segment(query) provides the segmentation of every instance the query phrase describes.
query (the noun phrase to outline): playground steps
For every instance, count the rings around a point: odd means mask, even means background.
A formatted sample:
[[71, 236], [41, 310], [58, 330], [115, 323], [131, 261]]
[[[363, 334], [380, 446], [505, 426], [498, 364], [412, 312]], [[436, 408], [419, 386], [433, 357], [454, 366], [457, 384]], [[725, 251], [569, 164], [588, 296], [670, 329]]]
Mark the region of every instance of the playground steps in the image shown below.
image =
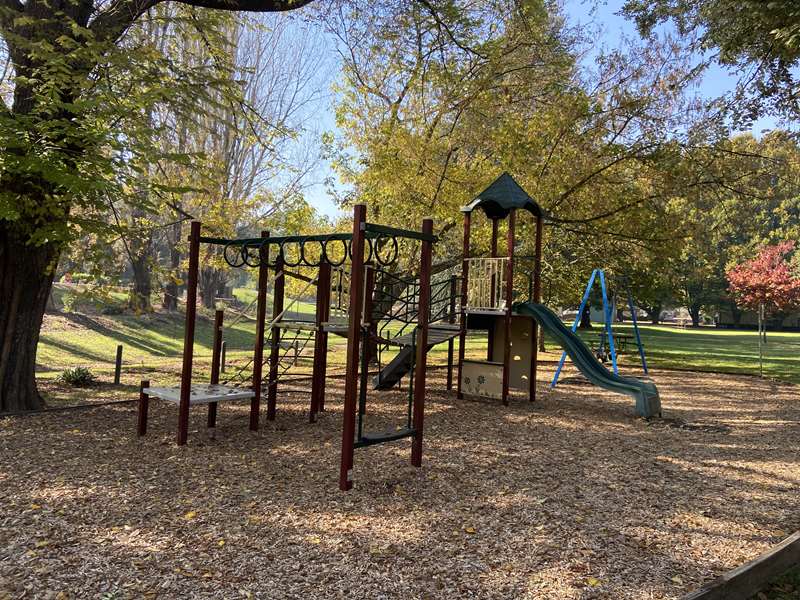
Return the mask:
[[[395, 342], [402, 346], [398, 354], [381, 371], [373, 380], [375, 390], [387, 390], [397, 385], [401, 378], [410, 372], [414, 361], [414, 348], [412, 344], [413, 334], [407, 334], [394, 339]], [[459, 334], [459, 329], [453, 326], [438, 326], [429, 328], [427, 350], [429, 350], [434, 346], [454, 338]]]

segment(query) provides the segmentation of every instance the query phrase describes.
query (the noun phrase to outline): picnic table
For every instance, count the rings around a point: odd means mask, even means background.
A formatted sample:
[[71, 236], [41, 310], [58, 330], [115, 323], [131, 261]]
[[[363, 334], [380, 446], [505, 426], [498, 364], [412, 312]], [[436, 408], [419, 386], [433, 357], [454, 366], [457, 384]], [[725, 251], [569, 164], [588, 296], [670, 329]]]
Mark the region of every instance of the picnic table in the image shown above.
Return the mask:
[[[616, 354], [625, 354], [629, 344], [635, 344], [635, 338], [633, 335], [620, 333], [612, 331]], [[596, 350], [596, 354], [601, 361], [606, 361], [609, 357], [609, 351], [610, 351], [605, 328], [598, 335], [598, 345]]]

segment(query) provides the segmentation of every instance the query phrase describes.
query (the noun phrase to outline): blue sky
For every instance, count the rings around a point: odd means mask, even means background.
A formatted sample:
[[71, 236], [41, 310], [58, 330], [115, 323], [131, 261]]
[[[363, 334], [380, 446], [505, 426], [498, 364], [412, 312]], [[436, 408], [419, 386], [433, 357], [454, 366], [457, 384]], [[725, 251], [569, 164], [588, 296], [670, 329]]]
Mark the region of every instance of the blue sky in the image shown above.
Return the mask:
[[[613, 48], [619, 46], [624, 37], [634, 37], [638, 35], [633, 23], [616, 14], [621, 10], [624, 0], [608, 0], [599, 4], [592, 0], [564, 0], [564, 11], [572, 24], [593, 25], [599, 27], [597, 47]], [[705, 73], [702, 79], [697, 85], [696, 92], [699, 96], [711, 99], [722, 95], [734, 89], [738, 78], [719, 66], [713, 65]], [[333, 219], [341, 213], [321, 183], [316, 183], [306, 190], [306, 198], [320, 212]], [[315, 116], [315, 126], [320, 131], [336, 131], [333, 109], [335, 98], [332, 92], [326, 99]], [[778, 126], [777, 120], [766, 116], [753, 123], [752, 131], [755, 135]], [[320, 85], [330, 86], [337, 75], [338, 65], [332, 60], [330, 72], [320, 79]], [[333, 175], [329, 165], [321, 164], [314, 180], [320, 182], [326, 177]], [[331, 56], [336, 53], [331, 39]]]

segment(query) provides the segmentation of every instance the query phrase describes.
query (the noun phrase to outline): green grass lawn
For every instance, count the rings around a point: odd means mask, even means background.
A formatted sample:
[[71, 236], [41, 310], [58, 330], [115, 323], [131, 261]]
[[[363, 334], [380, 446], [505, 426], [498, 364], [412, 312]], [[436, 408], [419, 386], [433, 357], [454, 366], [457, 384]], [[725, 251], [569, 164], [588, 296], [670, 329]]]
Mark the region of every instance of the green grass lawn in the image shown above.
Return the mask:
[[[124, 364], [146, 367], [181, 358], [183, 346], [183, 315], [105, 315], [91, 316], [78, 313], [50, 315], [42, 333], [38, 357], [42, 377], [52, 377], [65, 368], [80, 365], [89, 365], [100, 374], [112, 372], [117, 343], [124, 345]], [[670, 368], [758, 375], [759, 370], [757, 334], [752, 331], [719, 330], [710, 328], [688, 329], [645, 325], [640, 328], [649, 366], [656, 368]], [[800, 383], [800, 333], [770, 333], [764, 351], [764, 376]], [[226, 316], [226, 337], [228, 361], [245, 360], [251, 355], [255, 332], [254, 321], [244, 318], [230, 326], [236, 317], [231, 310]], [[211, 313], [203, 313], [197, 324], [195, 353], [201, 361], [210, 357], [212, 337]], [[468, 338], [467, 354], [473, 357], [482, 356], [485, 340], [479, 333]], [[343, 362], [344, 339], [331, 335], [332, 355], [329, 362], [335, 365]], [[629, 346], [628, 353], [620, 358], [623, 369], [632, 372], [638, 367], [638, 356], [634, 346]], [[431, 361], [438, 364], [446, 362], [446, 343], [433, 349]], [[548, 352], [541, 357], [545, 360], [557, 360], [560, 350], [552, 341], [547, 340]], [[313, 319], [313, 304], [298, 303], [300, 318]], [[591, 331], [578, 333], [594, 345], [601, 329], [596, 325]], [[615, 325], [616, 332], [632, 334], [632, 326], [625, 324]], [[243, 303], [249, 302], [246, 290], [236, 290]]]
[[[648, 364], [654, 367], [757, 375], [759, 371], [758, 342], [757, 332], [700, 327], [696, 329], [643, 325], [640, 330]], [[800, 383], [800, 333], [768, 332], [764, 353], [764, 376]], [[639, 359], [635, 346], [631, 344], [628, 348], [628, 353], [623, 359], [624, 364], [638, 364]], [[595, 325], [591, 332], [579, 332], [583, 338], [595, 345], [602, 326]], [[614, 330], [624, 334], [633, 335], [633, 327], [627, 324], [616, 324]]]

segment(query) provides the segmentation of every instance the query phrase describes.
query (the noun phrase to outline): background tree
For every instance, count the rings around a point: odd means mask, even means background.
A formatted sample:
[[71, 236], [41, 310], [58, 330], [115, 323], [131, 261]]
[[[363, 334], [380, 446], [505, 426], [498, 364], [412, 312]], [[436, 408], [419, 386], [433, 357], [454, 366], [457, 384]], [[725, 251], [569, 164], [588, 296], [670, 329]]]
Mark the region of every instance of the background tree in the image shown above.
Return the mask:
[[[97, 3], [80, 1], [63, 3], [56, 7], [39, 0], [4, 0], [0, 6], [0, 37], [5, 45], [8, 67], [6, 84], [12, 91], [0, 116], [0, 144], [3, 150], [0, 168], [0, 341], [0, 412], [40, 408], [43, 402], [35, 387], [35, 356], [42, 319], [60, 254], [83, 229], [102, 225], [108, 209], [107, 198], [126, 184], [117, 174], [138, 151], [133, 140], [116, 134], [122, 121], [132, 128], [144, 105], [155, 101], [157, 97], [191, 88], [191, 72], [178, 79], [161, 79], [162, 73], [147, 71], [127, 45], [126, 33], [137, 20], [161, 0], [119, 0]], [[308, 2], [301, 0], [184, 0], [184, 4], [227, 10], [276, 11], [294, 9]], [[127, 96], [118, 87], [127, 81]], [[192, 89], [193, 94], [203, 94], [203, 88]], [[159, 85], [149, 86], [155, 74]]]
[[733, 68], [743, 75], [737, 90], [726, 107], [748, 122], [764, 112], [777, 111], [793, 119], [800, 117], [800, 101], [796, 68], [800, 60], [800, 5], [794, 0], [697, 0], [689, 2], [682, 0], [627, 0], [623, 13], [635, 19], [642, 35], [651, 35], [658, 24], [668, 21], [673, 22], [682, 36], [695, 36], [697, 49], [701, 51], [715, 51], [718, 62]]
[[759, 332], [766, 341], [766, 332], [761, 316], [781, 316], [800, 307], [800, 280], [791, 259], [797, 243], [793, 241], [786, 241], [773, 245], [766, 245], [760, 248], [756, 256], [737, 265], [730, 269], [727, 274], [731, 293], [740, 307], [759, 312]]

